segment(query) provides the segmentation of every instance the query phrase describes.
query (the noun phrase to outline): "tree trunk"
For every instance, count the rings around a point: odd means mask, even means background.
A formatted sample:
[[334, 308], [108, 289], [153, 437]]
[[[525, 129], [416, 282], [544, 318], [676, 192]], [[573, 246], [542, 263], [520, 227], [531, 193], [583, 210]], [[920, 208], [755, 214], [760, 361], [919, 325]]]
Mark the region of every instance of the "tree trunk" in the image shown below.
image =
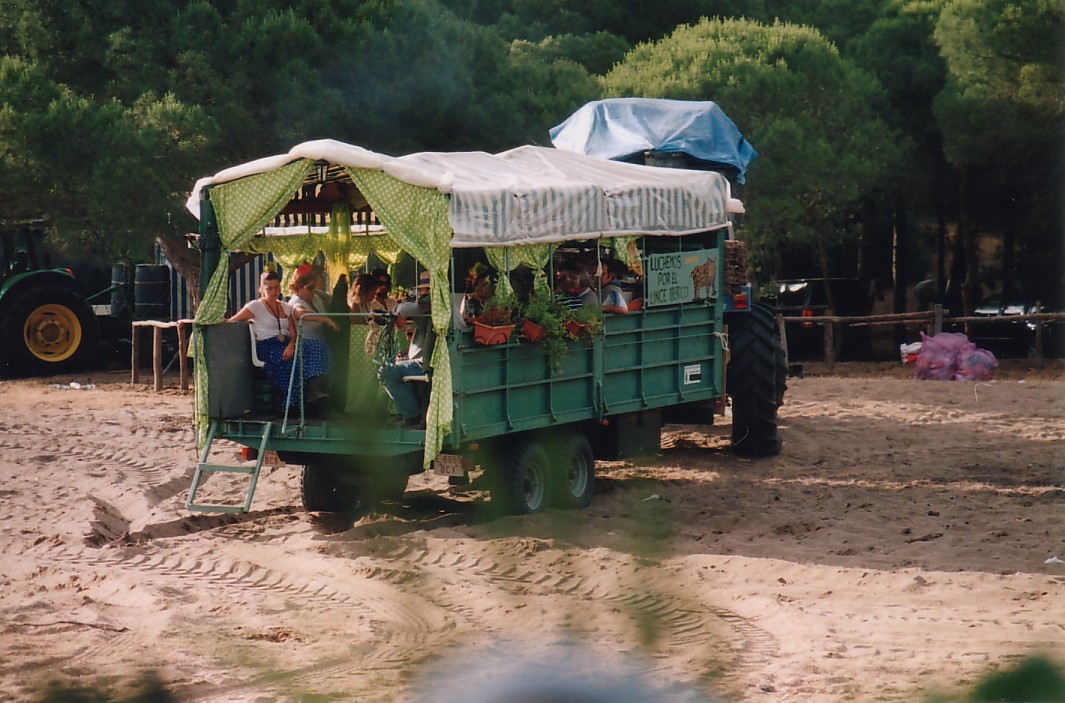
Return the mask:
[[200, 300], [200, 259], [198, 250], [190, 248], [184, 240], [170, 236], [158, 235], [155, 240], [162, 250], [164, 255], [171, 265], [187, 282], [194, 309], [198, 307]]
[[[893, 308], [893, 313], [901, 313], [906, 311], [906, 299], [908, 278], [906, 265], [908, 257], [908, 240], [909, 236], [907, 219], [905, 210], [900, 203], [895, 209], [894, 215], [893, 280], [894, 285]], [[904, 343], [906, 339], [906, 329], [904, 325], [899, 325], [894, 328], [895, 345]]]
[[1002, 293], [1004, 302], [1012, 301], [1015, 297], [1016, 291], [1016, 263], [1017, 215], [1015, 209], [1019, 204], [1019, 199], [1015, 193], [1007, 199], [1015, 206], [1006, 210], [1002, 226], [1003, 237], [1002, 242], [1003, 249], [1002, 260]]
[[832, 288], [829, 284], [829, 279], [830, 275], [828, 258], [824, 235], [819, 230], [816, 236], [819, 263], [823, 279], [828, 310], [827, 315], [834, 315], [837, 308]]
[[[194, 309], [198, 308], [201, 297], [200, 281], [201, 257], [199, 250], [189, 247], [184, 239], [159, 235], [155, 238], [162, 250], [164, 255], [171, 265], [187, 282]], [[229, 255], [229, 272], [237, 270], [253, 259], [257, 255], [240, 252], [236, 252]]]
[[976, 248], [976, 223], [972, 220], [971, 201], [971, 176], [969, 167], [964, 167], [961, 174], [960, 192], [961, 196], [959, 215], [959, 235], [965, 266], [965, 276], [961, 291], [964, 314], [971, 315], [980, 302], [980, 276]]

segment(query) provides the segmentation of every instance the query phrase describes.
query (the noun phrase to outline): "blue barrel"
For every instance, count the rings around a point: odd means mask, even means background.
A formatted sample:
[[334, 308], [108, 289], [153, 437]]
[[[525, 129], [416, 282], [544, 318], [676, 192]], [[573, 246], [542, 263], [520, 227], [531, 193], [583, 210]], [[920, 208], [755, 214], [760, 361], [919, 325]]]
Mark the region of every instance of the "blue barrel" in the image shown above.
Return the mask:
[[139, 320], [169, 320], [170, 316], [169, 307], [169, 266], [141, 264], [136, 266], [134, 283], [135, 317]]

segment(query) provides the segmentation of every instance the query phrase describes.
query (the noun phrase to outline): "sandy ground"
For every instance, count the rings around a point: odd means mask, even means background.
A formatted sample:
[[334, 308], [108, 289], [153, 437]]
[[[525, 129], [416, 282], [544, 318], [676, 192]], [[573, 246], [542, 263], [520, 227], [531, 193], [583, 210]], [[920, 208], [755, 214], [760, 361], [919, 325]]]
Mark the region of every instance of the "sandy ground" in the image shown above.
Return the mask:
[[[120, 374], [0, 382], [7, 409], [0, 420], [0, 701], [30, 700], [49, 679], [121, 689], [151, 669], [184, 701], [365, 701], [492, 700], [512, 681], [551, 689], [551, 701], [568, 685], [603, 692], [603, 700], [631, 700], [816, 701], [910, 701], [959, 690], [990, 671], [1039, 653], [1065, 664], [1065, 366], [1013, 362], [991, 383], [915, 382], [899, 364], [839, 365], [832, 373], [808, 364], [806, 378], [793, 378], [781, 416], [784, 450], [773, 460], [743, 460], [730, 452], [727, 418], [710, 427], [667, 427], [660, 455], [637, 463], [601, 462], [591, 509], [487, 521], [483, 494], [455, 492], [435, 476], [414, 476], [402, 504], [356, 518], [307, 513], [298, 504], [299, 467], [279, 466], [264, 471], [251, 513], [238, 516], [188, 514], [182, 509], [197, 456], [190, 424], [192, 395], [129, 386]], [[219, 476], [212, 489], [236, 497], [240, 487]], [[54, 388], [73, 380], [95, 388]]]

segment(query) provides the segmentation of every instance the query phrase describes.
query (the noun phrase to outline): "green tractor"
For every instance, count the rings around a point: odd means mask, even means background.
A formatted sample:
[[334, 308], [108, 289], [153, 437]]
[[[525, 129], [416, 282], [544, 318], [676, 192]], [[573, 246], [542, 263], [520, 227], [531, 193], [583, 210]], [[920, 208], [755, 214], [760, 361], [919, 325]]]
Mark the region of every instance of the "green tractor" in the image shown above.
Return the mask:
[[68, 269], [51, 267], [49, 257], [42, 249], [43, 229], [39, 222], [0, 227], [0, 373], [7, 375], [48, 375], [67, 372], [80, 368], [89, 360], [99, 334], [97, 320], [72, 272]]

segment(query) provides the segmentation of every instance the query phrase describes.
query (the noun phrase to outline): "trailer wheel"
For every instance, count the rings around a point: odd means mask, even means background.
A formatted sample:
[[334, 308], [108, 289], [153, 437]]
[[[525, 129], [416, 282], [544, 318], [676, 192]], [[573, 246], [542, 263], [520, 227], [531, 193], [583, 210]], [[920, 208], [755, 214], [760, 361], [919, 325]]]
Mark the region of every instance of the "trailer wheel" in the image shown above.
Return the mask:
[[552, 504], [557, 507], [567, 509], [577, 509], [586, 508], [591, 502], [594, 489], [595, 472], [593, 451], [591, 445], [585, 435], [577, 430], [561, 434], [557, 439], [558, 444], [551, 449], [551, 459], [553, 495]]
[[367, 470], [359, 473], [355, 480], [359, 504], [365, 508], [385, 502], [392, 502], [399, 501], [405, 493], [409, 475], [404, 471], [391, 470], [385, 471]]
[[783, 399], [783, 380], [778, 384], [782, 357], [779, 340], [776, 335], [772, 312], [765, 305], [755, 304], [749, 313], [734, 315], [730, 321], [729, 335], [731, 356], [727, 371], [727, 385], [733, 406], [732, 445], [738, 453], [748, 456], [771, 456], [779, 453], [782, 442], [777, 432], [777, 410]]
[[330, 512], [342, 512], [355, 507], [356, 501], [352, 488], [347, 482], [341, 480], [341, 475], [337, 466], [327, 463], [313, 463], [304, 466], [301, 481], [301, 497], [304, 508], [311, 511]]
[[540, 512], [545, 509], [550, 498], [551, 475], [549, 459], [544, 449], [536, 440], [529, 438], [521, 442], [512, 456], [503, 460], [493, 495], [493, 502], [499, 498], [505, 511], [510, 514], [528, 514]]
[[3, 355], [10, 370], [18, 374], [42, 373], [47, 374], [64, 373], [81, 367], [90, 357], [98, 335], [96, 318], [88, 304], [73, 291], [56, 285], [44, 285], [24, 291], [9, 303], [1, 325], [7, 348]]

